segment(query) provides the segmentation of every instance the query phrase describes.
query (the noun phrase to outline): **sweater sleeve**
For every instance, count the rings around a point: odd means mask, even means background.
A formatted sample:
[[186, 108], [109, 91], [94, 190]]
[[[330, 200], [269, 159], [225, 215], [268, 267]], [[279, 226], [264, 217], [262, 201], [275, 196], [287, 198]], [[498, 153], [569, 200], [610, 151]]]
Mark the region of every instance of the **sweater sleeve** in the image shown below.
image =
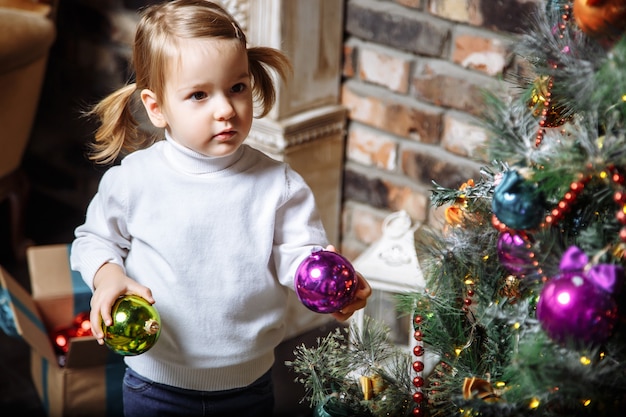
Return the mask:
[[293, 285], [295, 272], [300, 263], [316, 248], [325, 248], [328, 244], [326, 233], [322, 224], [313, 193], [302, 177], [287, 165], [285, 171], [286, 186], [283, 204], [277, 209], [274, 237], [274, 246], [273, 255], [279, 282], [293, 290]]
[[80, 272], [83, 279], [92, 290], [94, 275], [104, 263], [114, 263], [124, 267], [124, 260], [130, 246], [130, 240], [126, 225], [126, 192], [125, 181], [120, 178], [121, 168], [117, 166], [109, 169], [103, 176], [100, 182], [98, 190], [88, 206], [85, 223], [77, 227], [75, 231], [75, 238], [71, 245], [70, 260], [71, 269]]

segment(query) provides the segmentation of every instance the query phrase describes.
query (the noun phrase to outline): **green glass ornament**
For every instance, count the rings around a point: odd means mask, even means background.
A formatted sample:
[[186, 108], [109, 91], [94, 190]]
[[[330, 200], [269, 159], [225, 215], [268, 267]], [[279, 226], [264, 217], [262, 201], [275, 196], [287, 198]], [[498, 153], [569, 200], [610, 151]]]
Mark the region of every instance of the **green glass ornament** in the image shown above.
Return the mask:
[[317, 405], [313, 411], [313, 417], [349, 417], [357, 415], [363, 415], [357, 410], [352, 410], [349, 404], [345, 400], [345, 393], [334, 393], [327, 396], [324, 402]]
[[113, 321], [112, 325], [108, 326], [103, 325], [104, 337], [104, 342], [106, 346], [116, 353], [125, 356], [132, 356], [142, 354], [151, 348], [156, 342], [160, 334], [161, 325], [159, 313], [151, 304], [141, 297], [134, 295], [124, 295], [117, 299], [112, 308], [112, 317]]
[[313, 411], [313, 417], [334, 417], [324, 409], [324, 403], [321, 403], [317, 405]]

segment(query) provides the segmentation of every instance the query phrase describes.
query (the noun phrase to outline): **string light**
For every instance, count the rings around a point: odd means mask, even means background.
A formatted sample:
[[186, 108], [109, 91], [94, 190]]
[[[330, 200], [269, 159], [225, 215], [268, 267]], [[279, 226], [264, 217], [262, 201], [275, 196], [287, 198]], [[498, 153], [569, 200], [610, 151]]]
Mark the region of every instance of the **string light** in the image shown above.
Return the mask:
[[540, 401], [538, 398], [534, 397], [535, 398], [532, 398], [529, 404], [529, 408], [531, 409], [535, 409], [539, 407], [540, 403]]

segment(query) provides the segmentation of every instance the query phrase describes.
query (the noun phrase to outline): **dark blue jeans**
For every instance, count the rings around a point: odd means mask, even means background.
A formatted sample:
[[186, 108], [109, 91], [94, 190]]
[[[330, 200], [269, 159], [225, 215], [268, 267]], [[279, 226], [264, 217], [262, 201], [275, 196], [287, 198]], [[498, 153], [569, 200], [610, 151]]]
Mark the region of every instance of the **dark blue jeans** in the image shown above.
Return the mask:
[[273, 412], [274, 400], [271, 370], [247, 387], [221, 391], [208, 392], [182, 389], [150, 381], [127, 367], [124, 379], [123, 387], [124, 417], [131, 417], [204, 416], [218, 417], [227, 416], [250, 417], [271, 416]]

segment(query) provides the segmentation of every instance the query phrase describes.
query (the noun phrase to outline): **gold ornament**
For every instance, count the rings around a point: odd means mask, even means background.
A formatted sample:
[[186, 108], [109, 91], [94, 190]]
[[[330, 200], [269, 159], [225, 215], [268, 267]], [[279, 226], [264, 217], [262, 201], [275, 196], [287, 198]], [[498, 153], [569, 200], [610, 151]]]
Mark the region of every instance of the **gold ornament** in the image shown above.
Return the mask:
[[514, 300], [518, 299], [521, 295], [520, 286], [520, 279], [513, 275], [508, 275], [505, 280], [503, 287], [500, 290], [500, 294], [510, 299]]
[[572, 117], [564, 115], [566, 108], [558, 104], [552, 97], [551, 91], [552, 87], [552, 81], [550, 76], [540, 76], [535, 79], [530, 99], [527, 106], [532, 110], [535, 117], [543, 118], [543, 127], [550, 128], [560, 127]]
[[612, 251], [613, 256], [621, 260], [625, 259], [626, 257], [626, 243], [622, 242], [621, 242], [617, 244], [616, 244]]
[[371, 378], [370, 378], [366, 376], [360, 376], [359, 379], [360, 384], [363, 395], [365, 400], [369, 400], [372, 398], [373, 394], [372, 382]]
[[463, 396], [465, 400], [474, 399], [479, 399], [489, 403], [499, 402], [502, 394], [501, 390], [495, 389], [489, 381], [479, 378], [474, 377], [468, 378], [464, 379], [462, 390]]
[[387, 384], [381, 376], [377, 374], [372, 375], [374, 376], [360, 376], [359, 379], [360, 386], [365, 400], [369, 400], [378, 395], [387, 388]]
[[387, 388], [387, 383], [380, 374], [376, 374], [371, 377], [372, 385], [373, 390], [375, 395], [379, 394]]

